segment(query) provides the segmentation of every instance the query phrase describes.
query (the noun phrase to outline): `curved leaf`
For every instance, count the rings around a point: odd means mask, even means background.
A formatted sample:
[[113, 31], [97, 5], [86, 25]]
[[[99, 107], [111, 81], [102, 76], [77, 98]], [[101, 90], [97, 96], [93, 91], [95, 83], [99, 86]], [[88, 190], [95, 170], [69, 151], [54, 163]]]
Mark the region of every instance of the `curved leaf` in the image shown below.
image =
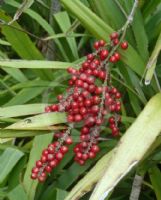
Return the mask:
[[151, 99], [136, 120], [121, 139], [115, 150], [114, 156], [112, 157], [105, 173], [101, 179], [98, 183], [95, 189], [90, 198], [90, 200], [104, 200], [114, 188], [121, 179], [140, 161], [153, 143], [155, 141], [161, 130], [161, 125], [160, 121], [161, 115], [161, 94], [159, 93]]

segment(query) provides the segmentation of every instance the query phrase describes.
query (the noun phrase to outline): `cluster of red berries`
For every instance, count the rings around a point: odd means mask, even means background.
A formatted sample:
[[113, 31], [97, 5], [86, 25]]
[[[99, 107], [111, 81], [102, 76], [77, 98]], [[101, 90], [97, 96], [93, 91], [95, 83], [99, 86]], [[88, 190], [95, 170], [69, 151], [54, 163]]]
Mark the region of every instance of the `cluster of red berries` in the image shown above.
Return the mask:
[[33, 168], [31, 177], [40, 181], [44, 181], [46, 177], [46, 173], [50, 173], [53, 168], [56, 167], [68, 150], [68, 147], [64, 144], [71, 144], [72, 140], [70, 133], [71, 128], [78, 122], [82, 127], [80, 131], [80, 141], [74, 148], [75, 157], [74, 160], [83, 166], [87, 159], [95, 158], [96, 153], [100, 151], [98, 144], [102, 125], [106, 123], [105, 116], [108, 114], [112, 114], [108, 120], [113, 136], [119, 135], [118, 123], [122, 120], [118, 113], [121, 109], [121, 101], [120, 103], [121, 94], [116, 88], [111, 85], [109, 68], [110, 68], [111, 63], [117, 63], [120, 59], [120, 54], [116, 51], [119, 46], [123, 49], [128, 49], [128, 42], [119, 42], [119, 34], [115, 32], [110, 35], [111, 41], [108, 46], [103, 39], [94, 43], [95, 52], [91, 54], [88, 54], [86, 60], [83, 62], [78, 70], [70, 67], [66, 70], [71, 74], [71, 78], [69, 81], [69, 87], [65, 95], [59, 95], [57, 98], [59, 102], [58, 104], [54, 104], [45, 108], [46, 112], [67, 112], [67, 120], [70, 126], [67, 130], [54, 134], [57, 141], [49, 145], [49, 147], [42, 152], [42, 156], [40, 160], [36, 162], [36, 167]]
[[[65, 137], [62, 133], [61, 136], [63, 139], [64, 140], [56, 141], [48, 145], [48, 148], [47, 148], [42, 151], [42, 154], [40, 160], [36, 161], [36, 164], [34, 168], [33, 166], [31, 177], [33, 179], [38, 179], [39, 182], [43, 182], [46, 180], [47, 176], [48, 173], [52, 173], [51, 172], [59, 163], [63, 158], [64, 156], [68, 151], [68, 145], [72, 144], [73, 142], [71, 137], [67, 135]], [[60, 137], [60, 135], [57, 134], [58, 137]]]

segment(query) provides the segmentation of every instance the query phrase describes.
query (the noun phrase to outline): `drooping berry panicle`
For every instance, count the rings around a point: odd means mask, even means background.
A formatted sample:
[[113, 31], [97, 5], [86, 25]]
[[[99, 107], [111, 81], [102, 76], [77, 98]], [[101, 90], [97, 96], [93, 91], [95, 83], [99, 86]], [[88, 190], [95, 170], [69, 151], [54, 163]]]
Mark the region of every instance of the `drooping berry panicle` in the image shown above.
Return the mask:
[[46, 178], [46, 174], [51, 172], [51, 171], [62, 159], [64, 155], [68, 150], [67, 144], [72, 142], [66, 143], [68, 137], [72, 140], [70, 134], [71, 127], [76, 126], [78, 122], [81, 126], [80, 131], [80, 141], [74, 148], [75, 157], [74, 160], [81, 165], [85, 164], [86, 160], [94, 158], [100, 150], [98, 144], [101, 131], [101, 126], [106, 124], [105, 116], [109, 116], [108, 121], [109, 127], [111, 130], [113, 136], [119, 136], [119, 130], [118, 126], [121, 121], [121, 117], [119, 115], [121, 108], [121, 93], [111, 84], [110, 71], [111, 66], [120, 60], [121, 56], [117, 50], [119, 47], [125, 51], [128, 47], [128, 43], [125, 41], [120, 41], [121, 33], [114, 32], [110, 36], [110, 43], [108, 44], [103, 40], [96, 41], [93, 46], [95, 50], [93, 53], [87, 55], [86, 60], [80, 64], [79, 69], [77, 69], [70, 67], [67, 70], [71, 77], [69, 81], [69, 87], [66, 93], [58, 96], [57, 98], [59, 102], [45, 108], [46, 112], [67, 112], [67, 120], [69, 124], [69, 129], [60, 133], [56, 133], [55, 137], [59, 140], [49, 145], [49, 147], [43, 151], [41, 159], [36, 162], [36, 167], [33, 168], [31, 177], [40, 181], [44, 181]]
[[73, 143], [72, 139], [70, 135], [70, 131], [73, 127], [72, 124], [71, 124], [68, 129], [58, 133], [54, 135], [54, 139], [55, 138], [58, 140], [50, 144], [49, 144], [47, 148], [42, 151], [42, 154], [40, 160], [36, 161], [35, 167], [33, 167], [31, 177], [33, 179], [38, 179], [39, 182], [43, 182], [46, 180], [47, 176], [48, 173], [52, 173], [51, 172], [59, 163], [63, 158], [64, 156], [68, 151], [68, 145], [70, 145]]

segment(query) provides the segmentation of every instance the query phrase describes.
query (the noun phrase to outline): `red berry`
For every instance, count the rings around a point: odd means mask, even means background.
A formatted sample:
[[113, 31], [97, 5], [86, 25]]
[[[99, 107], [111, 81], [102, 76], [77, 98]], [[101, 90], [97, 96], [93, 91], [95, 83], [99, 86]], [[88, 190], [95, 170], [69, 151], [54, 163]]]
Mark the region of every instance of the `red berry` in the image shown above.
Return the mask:
[[111, 40], [117, 39], [119, 35], [118, 34], [117, 32], [113, 32], [110, 36]]
[[121, 47], [124, 51], [125, 50], [128, 48], [128, 43], [126, 41], [121, 43]]
[[99, 152], [100, 150], [99, 146], [98, 145], [94, 145], [91, 147], [91, 151], [95, 153]]
[[63, 96], [62, 95], [58, 95], [57, 98], [59, 101], [63, 99]]
[[39, 168], [38, 167], [34, 167], [32, 170], [32, 173], [37, 174], [39, 172]]
[[73, 72], [73, 68], [72, 67], [68, 67], [67, 70], [68, 73], [72, 73]]
[[85, 126], [81, 129], [81, 133], [84, 134], [88, 134], [90, 131], [91, 130], [87, 127]]
[[99, 71], [98, 75], [100, 79], [104, 80], [106, 76], [106, 72], [104, 71]]
[[96, 157], [96, 154], [94, 152], [90, 151], [89, 154], [89, 158], [92, 159]]
[[101, 51], [100, 54], [100, 58], [101, 60], [105, 60], [108, 56], [109, 53], [107, 49], [106, 51], [105, 49]]
[[120, 60], [120, 54], [116, 52], [115, 51], [114, 56], [117, 62], [118, 61]]
[[32, 173], [31, 175], [31, 179], [37, 179], [37, 174], [36, 173]]
[[60, 148], [61, 153], [63, 153], [64, 154], [68, 152], [68, 147], [64, 145]]
[[115, 63], [117, 61], [115, 57], [116, 56], [111, 56], [109, 60], [110, 62]]
[[118, 45], [119, 43], [119, 39], [114, 39], [113, 41], [113, 45]]
[[87, 113], [87, 109], [85, 107], [81, 107], [80, 110], [80, 114], [83, 115]]
[[91, 116], [92, 117], [87, 118], [85, 122], [85, 125], [89, 126], [93, 126], [95, 123], [95, 118]]
[[92, 93], [94, 92], [96, 88], [94, 84], [90, 84], [88, 88], [88, 90], [91, 94]]
[[113, 136], [117, 136], [119, 133], [119, 129], [117, 127], [113, 127], [112, 130], [112, 134]]
[[58, 105], [54, 104], [51, 106], [52, 111], [58, 111]]
[[83, 87], [83, 81], [78, 79], [77, 81], [76, 79], [76, 86], [81, 87]]
[[49, 165], [51, 168], [55, 168], [57, 165], [58, 163], [59, 162], [55, 159], [51, 161], [50, 160]]
[[92, 112], [97, 114], [99, 110], [99, 106], [97, 105], [93, 105], [95, 106], [92, 106], [91, 110]]
[[88, 54], [87, 56], [87, 60], [92, 61], [94, 59], [94, 55], [92, 54]]
[[101, 87], [96, 87], [95, 93], [97, 94], [101, 94], [103, 90], [103, 88]]
[[46, 179], [46, 175], [47, 174], [43, 173], [38, 177], [39, 182], [44, 182]]
[[114, 117], [110, 117], [108, 120], [109, 123], [111, 124], [115, 123], [115, 118]]
[[86, 99], [84, 102], [84, 104], [86, 107], [90, 107], [92, 104], [91, 100], [90, 99]]
[[106, 42], [104, 40], [100, 40], [99, 43], [100, 46], [103, 47], [105, 46]]
[[74, 119], [73, 115], [68, 115], [67, 117], [67, 121], [70, 123], [74, 121]]
[[71, 137], [69, 136], [68, 136], [65, 141], [65, 143], [69, 145], [73, 143], [73, 141]]
[[62, 160], [63, 156], [64, 155], [60, 152], [57, 152], [55, 156], [55, 157], [58, 161]]
[[121, 95], [118, 91], [115, 95], [115, 98], [119, 99], [120, 97], [121, 99]]
[[46, 166], [45, 169], [46, 172], [51, 173], [52, 169], [50, 166]]
[[98, 76], [99, 72], [99, 71], [95, 69], [93, 72], [94, 77], [95, 76]]
[[42, 154], [41, 158], [41, 162], [44, 163], [46, 163], [47, 159], [47, 156], [43, 156]]
[[100, 96], [93, 96], [92, 100], [94, 104], [99, 104], [101, 100], [99, 97]]
[[42, 155], [46, 156], [47, 154], [48, 156], [49, 151], [46, 149], [44, 149], [42, 153]]
[[86, 81], [87, 81], [88, 84], [93, 84], [95, 82], [95, 78], [93, 76], [89, 76]]
[[89, 157], [88, 154], [83, 154], [82, 156], [82, 160], [86, 161]]
[[52, 154], [48, 154], [47, 160], [50, 161], [54, 160], [54, 155]]
[[45, 112], [51, 112], [52, 111], [50, 106], [46, 106], [48, 107], [45, 107]]
[[36, 163], [36, 167], [41, 168], [42, 167], [42, 163], [39, 159]]
[[97, 41], [94, 43], [94, 47], [97, 51], [100, 47], [100, 45], [99, 41]]
[[76, 114], [74, 118], [75, 123], [76, 122], [80, 122], [82, 120], [82, 116], [80, 114]]
[[88, 62], [84, 62], [83, 64], [82, 62], [82, 66], [84, 70], [87, 69], [88, 69], [89, 65], [89, 63]]
[[76, 155], [77, 158], [81, 159], [82, 157], [82, 153], [81, 152], [77, 152]]
[[86, 81], [87, 79], [87, 75], [84, 73], [82, 73], [79, 78], [83, 81]]

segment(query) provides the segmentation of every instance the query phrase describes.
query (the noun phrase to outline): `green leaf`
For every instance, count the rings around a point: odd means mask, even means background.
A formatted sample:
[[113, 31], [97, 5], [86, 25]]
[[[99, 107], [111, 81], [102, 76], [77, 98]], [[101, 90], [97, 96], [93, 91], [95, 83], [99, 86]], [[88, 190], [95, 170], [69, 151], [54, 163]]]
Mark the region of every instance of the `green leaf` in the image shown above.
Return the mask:
[[[30, 38], [29, 38], [27, 34], [19, 30], [23, 30], [20, 25], [16, 22], [13, 23], [14, 27], [13, 29], [13, 27], [6, 24], [9, 20], [10, 22], [10, 17], [6, 16], [2, 10], [0, 10], [0, 17], [4, 22], [5, 23], [1, 24], [0, 25], [2, 32], [2, 34], [5, 35], [5, 36], [7, 40], [12, 46], [12, 47], [15, 51], [20, 56], [24, 59], [28, 59], [30, 60], [35, 59], [42, 60], [43, 58], [42, 54], [40, 52], [32, 42]], [[43, 79], [52, 79], [51, 74], [44, 70], [34, 70], [34, 71], [37, 75]]]
[[65, 199], [66, 200], [71, 200], [80, 199], [84, 194], [85, 193], [89, 191], [93, 188], [93, 185], [95, 185], [103, 174], [106, 169], [107, 166], [110, 160], [112, 155], [112, 151], [111, 151], [100, 159], [94, 167], [74, 186], [71, 191]]
[[10, 24], [11, 24], [15, 21], [18, 20], [22, 13], [30, 7], [34, 2], [34, 0], [24, 0], [20, 7], [19, 8], [16, 12], [13, 18], [9, 23]]
[[48, 144], [52, 141], [53, 137], [53, 135], [52, 134], [48, 134], [46, 135], [36, 136], [34, 140], [33, 141], [33, 146], [31, 150], [27, 167], [24, 177], [23, 184], [29, 200], [34, 200], [34, 198], [37, 186], [38, 186], [38, 182], [37, 180], [33, 180], [30, 178], [31, 174], [31, 171], [35, 164], [36, 160], [38, 160], [40, 157], [42, 150], [47, 147]]
[[[89, 0], [89, 2], [95, 12], [108, 24], [115, 29], [119, 29], [125, 22], [125, 17], [121, 12], [117, 6], [114, 1], [106, 0], [99, 0], [101, 1], [93, 0]], [[117, 11], [117, 15], [115, 14]]]
[[7, 148], [0, 157], [0, 169], [1, 173], [0, 174], [0, 184], [4, 183], [3, 182], [12, 170], [13, 168], [24, 154], [20, 151], [12, 148]]
[[[26, 130], [16, 130], [4, 129], [0, 129], [0, 136], [1, 140], [3, 138], [18, 138], [31, 137], [40, 135], [47, 134], [51, 132], [51, 130], [40, 130], [36, 131], [30, 130], [24, 131]], [[55, 130], [63, 128], [62, 126], [56, 126], [55, 129], [51, 129], [54, 130]]]
[[[132, 23], [132, 28], [136, 42], [136, 45], [139, 53], [145, 62], [147, 61], [149, 53], [148, 52], [148, 38], [146, 33], [145, 30], [143, 19], [139, 8], [138, 7], [135, 13], [134, 18], [134, 19]], [[128, 12], [129, 14], [133, 5], [133, 1], [126, 1], [126, 5]]]
[[145, 31], [144, 25], [141, 13], [139, 9], [137, 9], [137, 12], [135, 14], [134, 20], [132, 24], [132, 27], [134, 34], [137, 46], [138, 51], [141, 56], [145, 62], [146, 61], [147, 61], [149, 55], [148, 48], [148, 40], [147, 35]]
[[30, 104], [26, 105], [23, 105], [11, 106], [3, 108], [0, 108], [0, 118], [6, 118], [15, 117], [29, 115], [38, 114], [44, 112], [44, 108], [48, 105], [46, 104]]
[[160, 0], [150, 0], [146, 2], [143, 7], [143, 16], [145, 20], [150, 14], [152, 14], [160, 3]]
[[0, 39], [0, 45], [8, 46], [12, 45], [10, 43], [4, 40]]
[[157, 62], [157, 59], [161, 50], [161, 32], [158, 38], [154, 49], [151, 55], [146, 67], [147, 71], [145, 77], [145, 83], [146, 85], [150, 84], [153, 76], [154, 75]]
[[[54, 16], [56, 20], [62, 31], [62, 32], [66, 32], [70, 29], [71, 25], [71, 22], [68, 14], [66, 13], [68, 12], [62, 11], [64, 12], [59, 12], [56, 14]], [[66, 39], [70, 48], [71, 51], [75, 59], [78, 59], [79, 58], [78, 53], [76, 42], [75, 38], [73, 37], [69, 38], [71, 37], [67, 37]], [[74, 31], [69, 32], [72, 34], [73, 32]]]
[[[10, 75], [12, 76], [10, 77], [12, 77], [19, 82], [22, 82], [27, 80], [27, 79], [23, 73], [18, 69], [14, 69], [4, 68], [2, 67], [3, 70]], [[0, 52], [1, 53], [0, 58], [3, 59], [7, 59], [8, 58], [7, 54], [2, 53]], [[0, 42], [3, 43], [5, 42], [7, 45], [7, 43], [11, 45], [11, 44], [6, 41], [2, 41]]]
[[[145, 26], [146, 30], [149, 40], [150, 41], [151, 41], [160, 34], [161, 30], [161, 9], [159, 9], [155, 14], [151, 16]], [[154, 31], [151, 31], [152, 30]]]
[[[24, 12], [27, 14], [39, 24], [40, 24], [40, 25], [50, 36], [55, 35], [55, 33], [53, 29], [43, 17], [36, 12], [30, 9], [28, 9]], [[69, 60], [67, 55], [66, 54], [66, 53], [62, 45], [59, 41], [60, 40], [55, 40], [55, 42], [59, 48], [63, 56], [67, 61]], [[13, 0], [7, 0], [6, 3], [14, 7], [19, 7], [20, 5], [19, 3]]]
[[114, 151], [115, 151], [115, 156], [113, 156], [103, 176], [97, 184], [96, 188], [94, 190], [90, 199], [91, 200], [105, 199], [118, 183], [132, 168], [138, 164], [138, 163], [143, 157], [153, 143], [156, 139], [156, 137], [160, 134], [161, 128], [160, 117], [161, 119], [161, 95], [160, 93], [156, 95], [149, 101], [144, 109], [133, 124], [127, 131], [121, 139], [119, 143], [116, 147]]
[[64, 200], [68, 193], [69, 192], [67, 192], [64, 190], [59, 189], [55, 188], [52, 190], [52, 193], [48, 193], [44, 196], [45, 197], [40, 200], [47, 200], [45, 199], [50, 200], [54, 200], [52, 199], [57, 200]]
[[51, 125], [65, 123], [66, 121], [66, 117], [65, 113], [62, 113], [56, 112], [54, 113], [48, 113], [42, 114], [32, 117], [27, 118], [19, 121], [7, 127], [7, 129], [26, 130], [35, 129], [51, 126]]
[[[111, 27], [109, 26], [98, 17], [91, 11], [82, 3], [80, 1], [76, 0], [69, 2], [64, 1], [66, 0], [61, 0], [61, 1], [67, 9], [71, 11], [82, 23], [90, 32], [98, 37], [104, 38], [107, 37], [107, 34], [112, 32], [113, 31]], [[93, 28], [94, 27], [96, 28]], [[106, 39], [107, 41], [107, 38]]]
[[65, 69], [71, 65], [71, 63], [55, 61], [47, 61], [31, 60], [0, 60], [0, 65], [4, 67], [19, 68], [25, 68], [42, 69]]
[[[94, 0], [89, 0], [90, 4], [92, 8], [95, 12], [97, 14], [109, 25], [114, 29], [117, 30], [119, 30], [122, 25], [126, 22], [126, 18], [124, 14], [120, 8], [117, 4], [118, 2], [119, 4], [118, 0], [114, 1], [108, 0], [98, 0], [100, 1]], [[135, 41], [131, 30], [130, 27], [127, 31], [126, 37], [129, 43], [135, 46]], [[117, 12], [117, 16], [116, 14]]]
[[[13, 26], [2, 25], [1, 23], [0, 27], [1, 25], [2, 32], [5, 36], [7, 40], [12, 46], [12, 47], [22, 58], [29, 59], [43, 59], [43, 57], [41, 53], [39, 51], [35, 46], [27, 35], [26, 33], [19, 31], [13, 28], [11, 27]], [[11, 19], [9, 17], [4, 14], [2, 10], [0, 10], [0, 18], [5, 21], [7, 22]], [[14, 22], [14, 27], [16, 27], [18, 29], [22, 29], [20, 25], [16, 22]]]
[[[21, 180], [20, 181], [20, 176], [22, 175], [24, 171], [23, 171], [26, 166], [27, 160], [27, 156], [22, 156], [24, 157], [19, 160], [19, 161], [13, 169], [8, 178], [8, 190], [10, 191], [14, 189], [14, 188], [20, 184]], [[22, 149], [23, 152], [24, 150], [23, 148], [19, 148]]]
[[28, 199], [23, 187], [21, 187], [23, 186], [19, 184], [19, 185], [12, 190], [7, 194], [7, 196], [9, 199], [10, 200], [28, 200]]
[[[61, 0], [61, 1], [66, 8], [79, 19], [84, 27], [91, 33], [96, 37], [104, 39], [105, 41], [109, 41], [108, 37], [111, 32], [113, 32], [112, 28], [110, 27], [97, 16], [89, 9], [85, 6], [78, 0], [75, 0], [68, 2], [64, 0]], [[144, 68], [145, 64], [143, 60], [134, 49], [133, 47], [129, 45], [129, 47], [127, 51], [126, 52], [122, 51], [120, 51], [122, 58], [123, 62], [125, 62], [128, 66], [132, 68], [132, 70], [139, 74], [141, 76], [144, 70]]]
[[149, 174], [153, 187], [154, 190], [157, 198], [157, 200], [160, 200], [161, 198], [161, 180], [160, 182], [161, 178], [161, 173], [160, 169], [156, 166], [157, 167], [154, 167], [149, 170]]
[[12, 98], [5, 104], [3, 105], [5, 106], [9, 106], [16, 105], [20, 104], [20, 105], [25, 103], [29, 101], [39, 95], [44, 91], [44, 87], [35, 87], [33, 88], [27, 88], [23, 89], [18, 93], [17, 94], [17, 95]]

